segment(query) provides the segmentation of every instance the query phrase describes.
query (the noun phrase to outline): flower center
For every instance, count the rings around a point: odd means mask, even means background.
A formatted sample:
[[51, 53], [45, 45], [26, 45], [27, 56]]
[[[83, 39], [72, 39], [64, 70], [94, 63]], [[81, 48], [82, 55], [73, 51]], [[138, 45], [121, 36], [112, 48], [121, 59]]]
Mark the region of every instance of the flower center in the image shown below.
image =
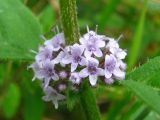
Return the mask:
[[46, 71], [48, 76], [53, 76], [54, 74], [54, 70], [51, 68], [47, 68], [47, 70]]
[[74, 62], [77, 63], [81, 61], [81, 57], [79, 56], [74, 56]]
[[106, 67], [107, 70], [111, 72], [114, 70], [115, 66], [116, 65], [114, 61], [109, 62], [111, 63], [106, 63], [105, 67]]
[[97, 72], [97, 67], [93, 66], [94, 65], [89, 65], [88, 67], [88, 71], [91, 75], [95, 75]]
[[88, 44], [88, 51], [92, 52], [90, 51], [96, 51], [96, 47], [94, 45], [90, 44], [89, 46]]

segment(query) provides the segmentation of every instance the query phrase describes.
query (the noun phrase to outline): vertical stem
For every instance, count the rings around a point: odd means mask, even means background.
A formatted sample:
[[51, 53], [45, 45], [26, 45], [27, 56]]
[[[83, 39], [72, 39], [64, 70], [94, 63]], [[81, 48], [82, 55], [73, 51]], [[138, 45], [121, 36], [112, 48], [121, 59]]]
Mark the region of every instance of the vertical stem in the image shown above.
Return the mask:
[[96, 99], [94, 95], [92, 90], [88, 84], [88, 83], [86, 80], [82, 86], [81, 91], [82, 89], [81, 94], [81, 103], [83, 108], [86, 115], [87, 120], [100, 120], [100, 115], [98, 107], [96, 103]]
[[[78, 42], [80, 34], [79, 31], [77, 20], [76, 4], [76, 0], [60, 0], [60, 4], [61, 18], [62, 25], [65, 36], [66, 42], [68, 44], [74, 44], [72, 43]], [[100, 116], [98, 108], [96, 104], [96, 100], [91, 88], [90, 87], [87, 82], [84, 82], [84, 83], [81, 88], [81, 104], [85, 113], [87, 120], [100, 120]]]
[[76, 0], [60, 0], [60, 4], [61, 18], [62, 25], [66, 40], [67, 44], [72, 44], [76, 42], [78, 42], [79, 36], [80, 36], [77, 20], [76, 4]]

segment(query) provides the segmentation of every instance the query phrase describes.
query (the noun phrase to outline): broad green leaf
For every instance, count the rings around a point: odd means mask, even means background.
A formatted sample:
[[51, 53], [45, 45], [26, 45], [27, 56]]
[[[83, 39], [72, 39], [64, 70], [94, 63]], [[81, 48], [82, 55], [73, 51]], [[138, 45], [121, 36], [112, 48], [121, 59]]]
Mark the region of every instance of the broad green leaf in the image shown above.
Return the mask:
[[2, 102], [2, 109], [4, 114], [6, 118], [12, 118], [15, 114], [17, 111], [18, 107], [20, 103], [20, 91], [17, 85], [12, 83], [12, 85], [11, 83], [6, 91], [6, 93]]
[[147, 84], [152, 86], [155, 87], [160, 88], [160, 74], [159, 76], [160, 72], [160, 56], [159, 56], [157, 57], [156, 57], [150, 60], [148, 60], [148, 62], [140, 67], [131, 72], [127, 75], [126, 79], [132, 79], [136, 81], [139, 81], [147, 83]]
[[22, 4], [20, 0], [0, 0], [0, 59], [31, 59], [32, 57], [32, 55], [29, 51], [30, 49], [37, 50], [38, 46], [38, 45], [40, 42], [41, 29], [39, 24], [35, 18], [29, 10]]
[[145, 0], [145, 1], [142, 11], [140, 18], [138, 22], [137, 26], [133, 40], [133, 41], [130, 51], [128, 61], [128, 68], [131, 69], [135, 63], [138, 57], [140, 48], [141, 47], [141, 43], [143, 35], [143, 31], [145, 22], [145, 17], [147, 9], [147, 0]]
[[149, 116], [146, 116], [144, 120], [159, 120], [160, 118], [160, 116], [156, 113], [153, 111], [152, 111], [147, 115]]
[[157, 91], [156, 91], [151, 87], [146, 85], [139, 82], [134, 81], [131, 79], [127, 80], [126, 80], [122, 82], [125, 86], [129, 88], [131, 92], [132, 91], [134, 93], [148, 105], [154, 110], [158, 113], [160, 114], [160, 97]]

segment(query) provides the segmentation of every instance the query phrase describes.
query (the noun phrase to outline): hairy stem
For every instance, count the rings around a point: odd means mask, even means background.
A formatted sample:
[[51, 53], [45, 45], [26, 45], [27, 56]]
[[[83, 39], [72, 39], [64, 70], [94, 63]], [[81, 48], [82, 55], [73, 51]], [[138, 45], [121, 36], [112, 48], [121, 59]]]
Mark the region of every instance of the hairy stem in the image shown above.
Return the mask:
[[[66, 43], [68, 44], [72, 44], [76, 42], [78, 42], [80, 34], [79, 31], [77, 20], [76, 4], [76, 0], [60, 0], [60, 9], [61, 19], [63, 30], [65, 35]], [[85, 113], [87, 120], [100, 120], [100, 116], [99, 111], [97, 106], [95, 97], [92, 91], [92, 90], [88, 84], [87, 80], [82, 86], [81, 89], [81, 104]]]
[[81, 93], [81, 103], [83, 108], [86, 115], [87, 120], [100, 120], [100, 115], [98, 107], [96, 103], [96, 99], [94, 95], [92, 90], [88, 84], [88, 83], [86, 80], [81, 89], [82, 90]]
[[60, 0], [60, 4], [61, 18], [62, 25], [66, 40], [67, 44], [72, 44], [78, 41], [80, 34], [79, 35], [79, 30], [77, 20], [76, 4], [76, 0]]

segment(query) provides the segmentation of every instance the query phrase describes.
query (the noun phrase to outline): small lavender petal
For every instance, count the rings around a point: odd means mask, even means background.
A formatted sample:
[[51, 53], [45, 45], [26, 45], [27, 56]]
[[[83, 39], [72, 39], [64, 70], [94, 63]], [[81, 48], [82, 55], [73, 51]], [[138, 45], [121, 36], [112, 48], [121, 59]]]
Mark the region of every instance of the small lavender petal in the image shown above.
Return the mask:
[[53, 52], [51, 48], [47, 47], [40, 47], [39, 51], [35, 58], [38, 63], [39, 61], [39, 63], [44, 61], [47, 60], [51, 60], [53, 57], [52, 52]]
[[49, 85], [50, 79], [48, 78], [47, 77], [44, 81], [44, 89], [48, 87]]
[[86, 65], [87, 63], [87, 62], [85, 57], [81, 57], [81, 60], [79, 64], [82, 66]]
[[104, 39], [105, 38], [100, 35], [98, 35], [93, 31], [87, 31], [89, 32], [82, 37], [84, 38], [80, 38], [80, 43], [86, 48], [84, 53], [86, 57], [88, 57], [92, 55], [93, 54], [95, 54], [95, 56], [100, 57], [102, 56], [102, 52], [100, 52], [100, 48], [104, 47], [105, 46], [105, 42], [103, 41]]
[[64, 84], [60, 84], [58, 87], [59, 91], [61, 91], [61, 92], [65, 90], [66, 89], [66, 85]]
[[85, 39], [81, 37], [79, 40], [82, 45], [85, 44], [86, 44], [86, 40]]
[[68, 75], [66, 71], [60, 71], [59, 76], [61, 79], [66, 79]]
[[105, 73], [105, 78], [109, 79], [110, 78], [112, 77], [112, 73], [106, 70]]
[[67, 64], [71, 63], [72, 60], [71, 55], [67, 55], [67, 53], [63, 59], [62, 57], [62, 62], [63, 64]]
[[109, 78], [105, 78], [105, 83], [110, 85], [111, 84], [115, 83], [113, 82], [115, 81], [111, 78], [107, 79]]
[[56, 35], [50, 40], [48, 40], [44, 43], [47, 47], [48, 46], [52, 47], [53, 51], [58, 51], [61, 47], [62, 44], [65, 44], [64, 35], [63, 33], [60, 33]]
[[97, 74], [100, 76], [104, 76], [104, 69], [100, 68], [97, 68]]
[[66, 99], [65, 98], [65, 96], [61, 94], [59, 94], [56, 90], [49, 86], [43, 89], [45, 94], [47, 94], [41, 98], [43, 99], [43, 100], [47, 102], [52, 101], [53, 105], [54, 104], [56, 110], [58, 107], [58, 101]]
[[85, 57], [90, 57], [92, 54], [93, 53], [87, 50], [86, 49], [84, 53]]
[[114, 70], [113, 75], [114, 75], [116, 79], [121, 80], [125, 79], [125, 72], [121, 70], [118, 68]]
[[93, 86], [95, 86], [97, 81], [97, 75], [90, 75], [89, 78], [90, 84]]
[[100, 57], [102, 57], [103, 54], [101, 50], [99, 49], [98, 49], [94, 52], [93, 52], [95, 56]]
[[104, 66], [105, 70], [105, 77], [109, 79], [111, 77], [116, 66], [116, 60], [114, 56], [112, 55], [106, 55], [105, 58], [105, 62]]
[[73, 72], [72, 74], [71, 72], [70, 78], [69, 78], [72, 83], [75, 84], [80, 84], [81, 81], [81, 77], [80, 79], [79, 73], [75, 72]]
[[71, 72], [75, 71], [78, 65], [78, 63], [72, 63], [71, 66]]
[[79, 76], [82, 78], [84, 78], [88, 76], [89, 75], [88, 72], [87, 68], [82, 69], [79, 73]]
[[127, 54], [124, 50], [120, 49], [118, 49], [117, 52], [116, 57], [120, 59], [124, 59]]
[[105, 47], [105, 42], [101, 40], [100, 39], [97, 43], [99, 44], [97, 46], [100, 48]]

